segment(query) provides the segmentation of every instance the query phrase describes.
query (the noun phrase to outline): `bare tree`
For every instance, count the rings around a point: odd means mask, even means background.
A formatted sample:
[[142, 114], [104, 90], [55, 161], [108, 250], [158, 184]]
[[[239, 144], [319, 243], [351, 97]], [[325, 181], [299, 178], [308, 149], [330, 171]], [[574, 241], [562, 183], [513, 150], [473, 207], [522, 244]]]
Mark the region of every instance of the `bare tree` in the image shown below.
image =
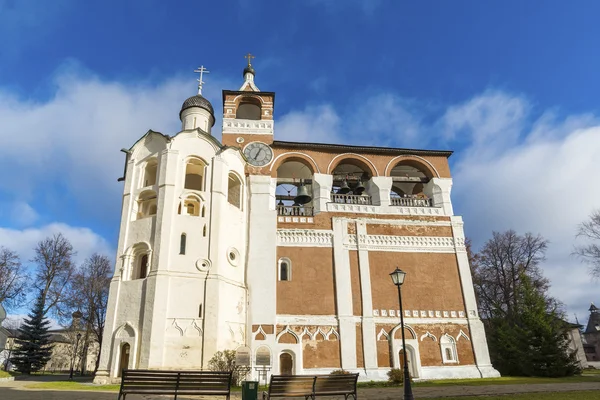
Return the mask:
[[591, 240], [592, 242], [585, 245], [576, 246], [573, 253], [586, 263], [590, 264], [590, 273], [592, 277], [600, 278], [600, 210], [593, 211], [588, 220], [582, 223], [578, 227], [577, 236]]
[[[82, 266], [76, 270], [72, 277], [69, 287], [69, 295], [63, 311], [60, 313], [65, 317], [70, 316], [70, 312], [77, 310], [81, 311], [82, 315], [81, 319], [83, 324], [84, 334], [82, 338], [84, 353], [87, 354], [87, 350], [94, 338], [100, 346], [102, 344], [108, 298], [109, 286], [112, 273], [111, 263], [108, 257], [96, 253], [85, 260]], [[96, 361], [96, 370], [98, 362], [99, 358]]]
[[17, 253], [7, 248], [0, 246], [0, 303], [7, 308], [18, 307], [24, 303], [28, 281], [26, 272]]
[[39, 242], [35, 249], [35, 256], [32, 261], [37, 264], [37, 270], [34, 285], [41, 291], [44, 307], [44, 315], [64, 301], [64, 296], [65, 292], [75, 268], [71, 258], [76, 254], [69, 240], [60, 233], [56, 233], [52, 237], [48, 237]]
[[548, 289], [549, 281], [542, 275], [539, 264], [543, 261], [548, 242], [543, 237], [530, 234], [518, 235], [513, 229], [502, 233], [494, 232], [492, 237], [477, 255], [469, 251], [474, 283], [479, 303], [480, 312], [484, 318], [502, 315], [510, 318], [518, 309], [520, 287], [523, 275], [528, 276], [535, 290], [545, 293]]

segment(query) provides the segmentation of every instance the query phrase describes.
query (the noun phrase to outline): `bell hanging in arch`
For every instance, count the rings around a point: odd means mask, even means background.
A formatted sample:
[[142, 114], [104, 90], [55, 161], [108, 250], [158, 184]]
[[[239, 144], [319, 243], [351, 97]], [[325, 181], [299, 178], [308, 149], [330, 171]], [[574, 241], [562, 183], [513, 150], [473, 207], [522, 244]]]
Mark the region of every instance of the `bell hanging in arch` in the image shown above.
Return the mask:
[[308, 203], [312, 200], [312, 197], [309, 195], [307, 187], [303, 184], [301, 184], [301, 185], [298, 189], [296, 197], [294, 198], [294, 202], [300, 205]]
[[356, 195], [361, 195], [365, 190], [365, 188], [363, 184], [362, 179], [360, 179], [356, 187], [354, 188], [353, 193]]
[[341, 185], [337, 192], [337, 194], [346, 194], [350, 192], [351, 190], [346, 180], [344, 180]]

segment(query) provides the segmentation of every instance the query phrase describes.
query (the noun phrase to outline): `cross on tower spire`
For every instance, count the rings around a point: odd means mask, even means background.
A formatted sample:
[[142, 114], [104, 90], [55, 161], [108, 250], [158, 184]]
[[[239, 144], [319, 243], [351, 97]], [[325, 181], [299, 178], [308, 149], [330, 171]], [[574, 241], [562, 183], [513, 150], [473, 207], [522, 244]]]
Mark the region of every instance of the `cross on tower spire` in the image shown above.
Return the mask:
[[249, 53], [243, 57], [248, 60], [248, 67], [251, 67], [251, 60], [255, 58], [255, 56], [254, 56], [250, 53]]
[[205, 82], [201, 79], [203, 79], [203, 74], [205, 73], [209, 73], [209, 71], [203, 66], [202, 66], [193, 71], [196, 73], [199, 73], [200, 75], [198, 80], [197, 78], [198, 84], [198, 95], [201, 95], [202, 93], [202, 87]]

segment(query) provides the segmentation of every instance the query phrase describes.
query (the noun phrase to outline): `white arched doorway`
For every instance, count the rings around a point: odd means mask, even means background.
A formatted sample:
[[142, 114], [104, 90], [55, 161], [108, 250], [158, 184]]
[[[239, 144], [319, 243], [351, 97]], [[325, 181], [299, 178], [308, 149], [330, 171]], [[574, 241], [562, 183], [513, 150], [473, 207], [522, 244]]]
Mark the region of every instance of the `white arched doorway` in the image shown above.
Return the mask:
[[[407, 345], [407, 359], [408, 369], [410, 374], [412, 378], [418, 377], [418, 371], [415, 366], [416, 365], [416, 361], [413, 348]], [[402, 369], [404, 368], [404, 351], [401, 347], [396, 356], [398, 360], [397, 368]]]
[[[416, 334], [412, 327], [405, 325], [406, 339], [405, 337], [407, 352], [407, 358], [410, 375], [414, 378], [419, 378], [421, 374], [420, 372], [421, 366], [418, 340], [416, 338]], [[403, 359], [401, 354], [403, 354], [402, 337], [399, 324], [391, 331], [390, 335], [391, 349], [393, 368], [403, 369]]]

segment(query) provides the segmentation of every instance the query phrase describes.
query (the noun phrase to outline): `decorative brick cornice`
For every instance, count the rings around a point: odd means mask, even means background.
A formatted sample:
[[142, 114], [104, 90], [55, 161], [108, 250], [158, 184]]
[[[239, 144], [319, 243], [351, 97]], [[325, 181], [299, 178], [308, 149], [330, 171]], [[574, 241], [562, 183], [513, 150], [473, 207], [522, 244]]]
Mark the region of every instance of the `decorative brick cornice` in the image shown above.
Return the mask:
[[332, 247], [333, 231], [327, 230], [290, 229], [279, 229], [277, 232], [277, 246], [295, 246], [318, 247]]
[[[353, 250], [384, 251], [411, 252], [430, 252], [453, 253], [456, 251], [464, 251], [464, 238], [459, 238], [455, 239], [451, 237], [407, 236], [379, 235], [359, 235], [349, 234], [344, 236], [343, 244], [345, 248]], [[284, 246], [313, 247], [331, 247], [333, 244], [333, 231], [327, 230], [293, 229], [279, 229], [277, 232], [277, 246]]]

